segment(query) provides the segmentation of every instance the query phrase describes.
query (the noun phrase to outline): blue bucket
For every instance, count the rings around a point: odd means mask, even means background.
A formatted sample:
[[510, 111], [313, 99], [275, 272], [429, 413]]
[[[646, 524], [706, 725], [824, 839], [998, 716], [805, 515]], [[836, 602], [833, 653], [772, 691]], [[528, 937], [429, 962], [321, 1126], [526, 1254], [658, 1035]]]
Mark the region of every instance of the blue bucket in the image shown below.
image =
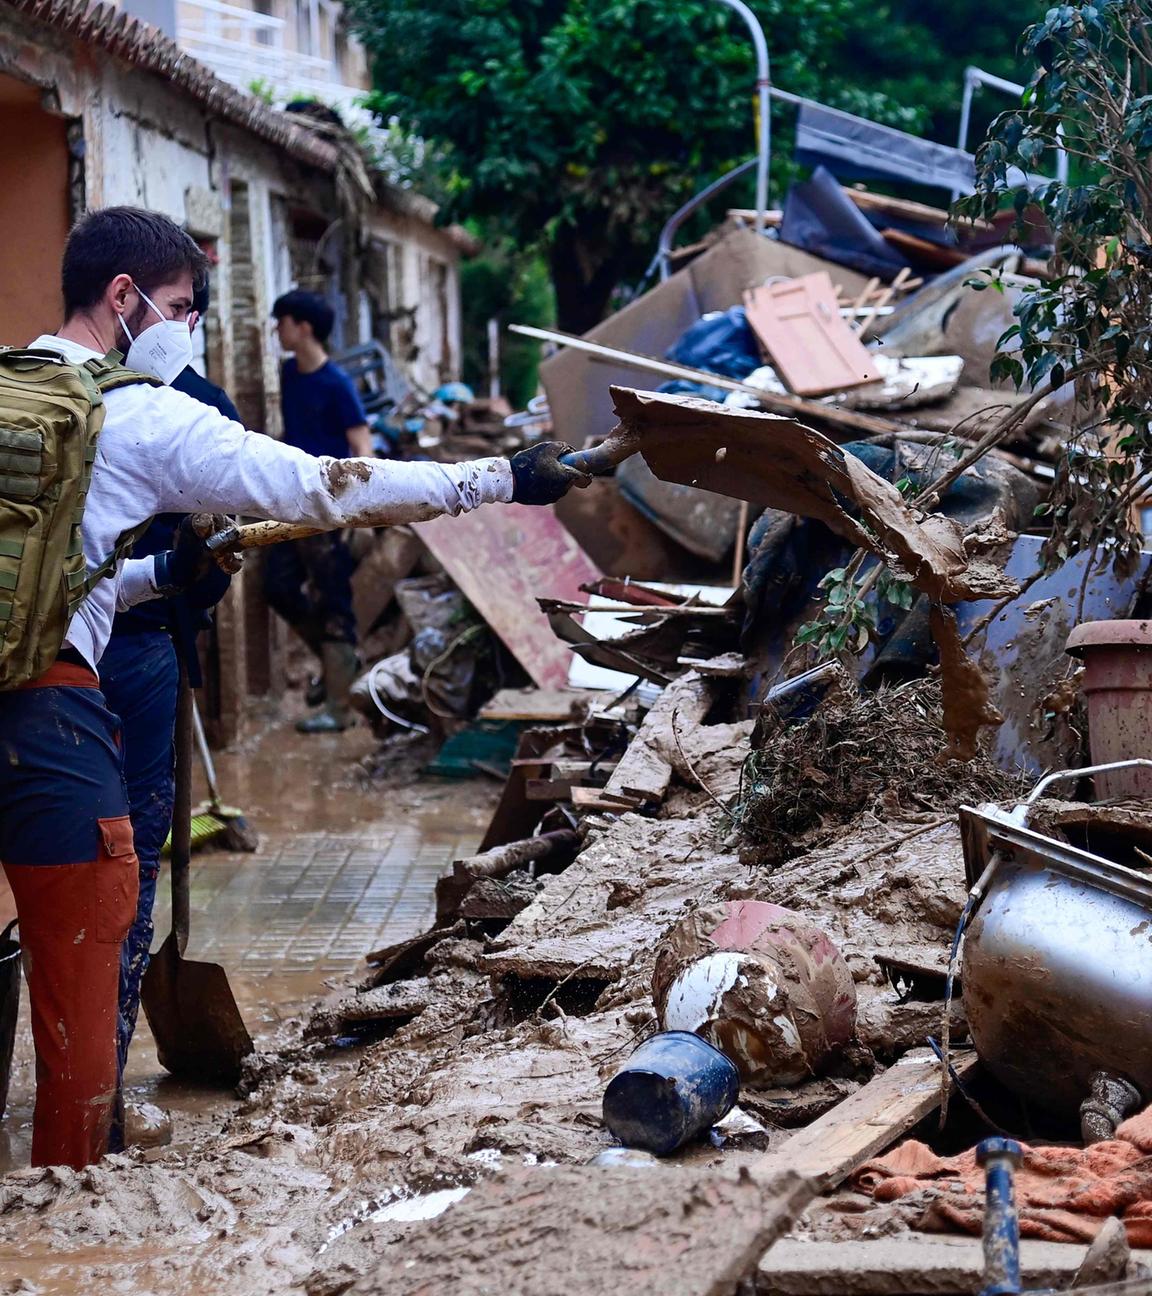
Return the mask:
[[610, 1133], [625, 1147], [643, 1149], [664, 1157], [709, 1129], [732, 1109], [739, 1092], [739, 1072], [731, 1060], [700, 1036], [683, 1030], [657, 1034], [642, 1044], [607, 1085], [603, 1100], [603, 1120]]

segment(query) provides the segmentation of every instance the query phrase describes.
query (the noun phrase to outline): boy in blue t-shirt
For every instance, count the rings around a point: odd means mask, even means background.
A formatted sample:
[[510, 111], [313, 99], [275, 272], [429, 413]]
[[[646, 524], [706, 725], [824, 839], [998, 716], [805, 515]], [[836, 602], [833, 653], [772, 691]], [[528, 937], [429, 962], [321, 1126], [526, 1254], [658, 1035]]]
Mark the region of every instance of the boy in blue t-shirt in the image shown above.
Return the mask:
[[[350, 724], [348, 697], [359, 665], [351, 582], [355, 563], [342, 532], [331, 532], [270, 548], [265, 565], [265, 593], [271, 607], [287, 621], [322, 662], [321, 709], [298, 722], [297, 729], [304, 733], [340, 732]], [[325, 346], [334, 324], [333, 310], [320, 295], [296, 289], [278, 298], [272, 311], [281, 347], [292, 354], [281, 370], [284, 441], [313, 455], [372, 457], [372, 437], [359, 395], [349, 377], [329, 359]]]

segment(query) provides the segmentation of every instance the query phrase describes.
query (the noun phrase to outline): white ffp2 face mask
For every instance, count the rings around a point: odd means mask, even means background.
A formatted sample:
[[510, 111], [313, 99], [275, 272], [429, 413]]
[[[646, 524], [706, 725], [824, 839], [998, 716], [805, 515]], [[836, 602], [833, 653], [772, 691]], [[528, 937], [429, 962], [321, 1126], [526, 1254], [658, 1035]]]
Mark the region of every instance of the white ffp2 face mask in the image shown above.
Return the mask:
[[160, 322], [150, 326], [134, 338], [122, 316], [120, 322], [130, 343], [125, 360], [126, 367], [131, 370], [152, 375], [168, 386], [191, 362], [193, 357], [192, 342], [187, 323], [168, 319], [142, 290], [137, 287], [138, 294], [160, 318]]

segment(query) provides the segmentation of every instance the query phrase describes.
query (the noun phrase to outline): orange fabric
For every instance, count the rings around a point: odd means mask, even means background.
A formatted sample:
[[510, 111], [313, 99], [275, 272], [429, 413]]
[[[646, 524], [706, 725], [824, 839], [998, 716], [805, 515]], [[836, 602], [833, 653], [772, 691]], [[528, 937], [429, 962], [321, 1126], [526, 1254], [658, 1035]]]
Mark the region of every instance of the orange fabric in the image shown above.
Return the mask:
[[101, 850], [96, 861], [76, 864], [3, 866], [16, 902], [25, 975], [28, 984], [36, 1058], [37, 1091], [33, 1124], [32, 1165], [64, 1164], [79, 1169], [98, 1160], [107, 1150], [110, 1120], [118, 1081], [116, 1029], [121, 946], [135, 915], [138, 886], [138, 866], [129, 817], [100, 820]]
[[50, 687], [64, 687], [99, 688], [99, 678], [92, 669], [74, 663], [57, 661], [44, 674], [19, 686], [23, 690]]
[[[1124, 1222], [1130, 1243], [1138, 1247], [1152, 1246], [1152, 1107], [1120, 1125], [1115, 1139], [1083, 1148], [1023, 1146], [1023, 1158], [1014, 1178], [1021, 1236], [1054, 1241], [1091, 1242], [1107, 1216], [1119, 1216]], [[923, 1143], [909, 1141], [862, 1167], [856, 1178], [857, 1187], [884, 1203], [926, 1190], [933, 1190], [919, 1226], [928, 1231], [959, 1231], [980, 1235], [983, 1226], [984, 1174], [972, 1150], [955, 1157], [939, 1157]]]

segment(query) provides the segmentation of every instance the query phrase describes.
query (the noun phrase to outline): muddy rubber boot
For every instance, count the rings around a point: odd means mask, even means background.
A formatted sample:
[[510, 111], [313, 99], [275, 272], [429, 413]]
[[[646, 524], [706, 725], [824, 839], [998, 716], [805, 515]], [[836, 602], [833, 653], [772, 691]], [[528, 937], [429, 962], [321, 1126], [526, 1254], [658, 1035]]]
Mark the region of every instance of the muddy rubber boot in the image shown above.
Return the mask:
[[351, 688], [359, 668], [359, 660], [354, 645], [327, 641], [322, 648], [323, 673], [326, 692], [326, 704], [316, 713], [297, 722], [296, 729], [302, 733], [329, 733], [342, 732], [354, 723], [348, 703]]

